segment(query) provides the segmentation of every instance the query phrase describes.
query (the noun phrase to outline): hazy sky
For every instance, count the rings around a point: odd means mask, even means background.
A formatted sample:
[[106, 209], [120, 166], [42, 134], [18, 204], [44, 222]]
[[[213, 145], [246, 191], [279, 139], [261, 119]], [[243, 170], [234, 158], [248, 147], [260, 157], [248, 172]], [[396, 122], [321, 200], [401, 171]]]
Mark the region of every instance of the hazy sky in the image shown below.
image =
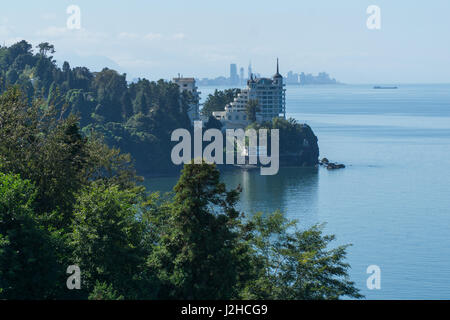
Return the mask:
[[[272, 75], [275, 70], [275, 58], [280, 57], [280, 67], [283, 74], [290, 70], [316, 73], [325, 70], [338, 80], [348, 83], [365, 83], [450, 82], [450, 0], [444, 0], [340, 0], [271, 0], [223, 0], [192, 0], [138, 1], [76, 0], [2, 1], [0, 12], [0, 42], [9, 44], [24, 39], [35, 45], [45, 40], [55, 45], [57, 61], [68, 60], [72, 66], [85, 65], [95, 71], [107, 66], [128, 74], [129, 78], [144, 77], [151, 79], [170, 78], [180, 73], [186, 76], [205, 77], [228, 76], [230, 62], [246, 68], [251, 59], [255, 71], [265, 75]], [[365, 26], [368, 15], [365, 11], [369, 5], [378, 5], [381, 9], [381, 30], [370, 30]], [[70, 30], [65, 26], [69, 15], [65, 11], [72, 4], [78, 5], [81, 10], [81, 30]]]

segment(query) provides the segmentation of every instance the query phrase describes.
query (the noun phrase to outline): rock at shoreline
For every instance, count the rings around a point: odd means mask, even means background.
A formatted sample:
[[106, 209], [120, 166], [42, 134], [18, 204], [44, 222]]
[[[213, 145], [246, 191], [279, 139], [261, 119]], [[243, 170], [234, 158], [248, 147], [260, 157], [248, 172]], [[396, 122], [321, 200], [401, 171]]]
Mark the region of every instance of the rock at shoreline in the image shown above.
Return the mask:
[[345, 168], [345, 165], [344, 164], [328, 163], [329, 164], [325, 167], [329, 170], [340, 169]]
[[323, 158], [320, 162], [319, 160], [319, 164], [326, 167], [328, 170], [341, 169], [347, 167], [343, 164], [341, 164], [330, 162], [327, 158]]

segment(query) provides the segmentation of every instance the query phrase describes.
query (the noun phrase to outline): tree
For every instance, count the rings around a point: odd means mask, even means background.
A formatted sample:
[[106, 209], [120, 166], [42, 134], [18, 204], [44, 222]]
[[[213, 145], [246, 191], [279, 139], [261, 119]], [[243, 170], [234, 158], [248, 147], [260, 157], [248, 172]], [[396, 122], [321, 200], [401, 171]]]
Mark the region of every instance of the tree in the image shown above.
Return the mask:
[[225, 106], [229, 103], [233, 101], [236, 96], [242, 91], [237, 88], [232, 89], [227, 89], [223, 91], [219, 90], [215, 90], [214, 94], [209, 94], [205, 102], [201, 111], [203, 115], [208, 116], [212, 115], [212, 112], [217, 111], [224, 111]]
[[159, 239], [152, 249], [152, 253], [149, 257], [148, 264], [162, 282], [159, 298], [168, 299], [228, 299], [232, 297], [238, 280], [238, 266], [239, 260], [236, 254], [238, 235], [235, 229], [238, 223], [239, 212], [235, 210], [234, 206], [238, 198], [239, 190], [226, 191], [224, 184], [219, 181], [219, 173], [215, 166], [204, 163], [185, 165], [178, 183], [174, 188], [175, 194], [173, 201], [155, 213], [150, 219], [158, 226], [156, 239]]
[[[88, 135], [92, 128], [100, 132], [111, 147], [119, 148], [125, 153], [132, 153], [137, 169], [146, 174], [179, 172], [179, 168], [170, 162], [170, 150], [173, 144], [169, 143], [171, 134], [177, 128], [191, 129], [191, 124], [187, 112], [189, 108], [198, 99], [188, 92], [180, 94], [178, 85], [161, 80], [156, 82], [144, 79], [128, 84], [126, 75], [107, 68], [95, 73], [84, 67], [71, 68], [69, 62], [64, 62], [61, 68], [57, 66], [51, 55], [54, 49], [53, 45], [45, 42], [40, 44], [36, 54], [31, 53], [32, 46], [23, 40], [9, 47], [0, 47], [0, 94], [12, 86], [17, 86], [26, 95], [24, 99], [30, 104], [35, 99], [43, 100], [38, 103], [43, 111], [53, 104], [62, 120], [72, 114], [80, 117], [79, 122], [80, 129]], [[138, 130], [134, 125], [141, 119]], [[63, 107], [65, 112], [61, 114]]]
[[210, 115], [207, 122], [205, 125], [204, 129], [207, 130], [212, 128], [216, 129], [221, 130], [223, 126], [222, 122], [211, 115], [211, 117]]
[[37, 46], [35, 47], [39, 49], [39, 54], [45, 57], [47, 57], [47, 53], [51, 53], [51, 54], [55, 53], [54, 46], [55, 45], [52, 45], [47, 42], [42, 42], [44, 43], [41, 43]]
[[43, 101], [36, 101], [30, 106], [16, 87], [4, 93], [0, 98], [0, 154], [5, 171], [20, 174], [23, 178], [31, 180], [37, 187], [37, 202], [36, 211], [42, 214], [48, 214], [55, 210], [59, 210], [61, 227], [68, 225], [75, 193], [85, 180], [84, 171], [88, 162], [87, 145], [87, 140], [80, 135], [76, 117], [70, 117], [64, 120], [58, 120], [53, 108], [41, 108]]
[[117, 72], [108, 68], [104, 68], [102, 71], [96, 74], [92, 85], [96, 92], [96, 96], [98, 103], [95, 110], [97, 114], [102, 116], [109, 122], [120, 122], [129, 118], [132, 112], [132, 106], [127, 89], [126, 74], [121, 75]]
[[142, 226], [138, 219], [138, 212], [139, 190], [122, 190], [117, 186], [108, 186], [101, 183], [96, 183], [89, 187], [84, 188], [78, 197], [74, 210], [74, 217], [70, 237], [70, 244], [73, 249], [73, 260], [80, 268], [83, 274], [81, 288], [87, 295], [91, 293], [91, 298], [99, 298], [100, 292], [111, 298], [113, 293], [116, 297], [122, 296], [128, 299], [151, 298], [157, 288], [153, 279], [144, 268], [144, 263], [146, 255], [144, 248], [141, 244], [143, 231]]
[[105, 282], [101, 283], [97, 281], [95, 286], [93, 290], [89, 295], [89, 300], [122, 300], [125, 298], [117, 292], [112, 286], [113, 285], [109, 285]]
[[322, 225], [316, 225], [304, 231], [296, 229], [297, 221], [288, 221], [281, 212], [276, 212], [266, 217], [261, 213], [255, 214], [248, 222], [246, 228], [250, 233], [250, 243], [254, 254], [253, 266], [256, 270], [257, 277], [247, 283], [242, 292], [242, 298], [247, 299], [316, 300], [323, 299], [338, 299], [345, 296], [353, 298], [363, 297], [348, 276], [349, 263], [344, 262], [348, 245], [340, 246], [333, 249], [327, 249], [330, 242], [334, 240], [336, 236], [322, 235]]
[[57, 298], [63, 284], [61, 280], [63, 268], [58, 262], [55, 252], [56, 248], [53, 236], [40, 226], [33, 208], [37, 191], [29, 180], [22, 180], [20, 176], [0, 173], [0, 299], [52, 299]]
[[252, 123], [256, 121], [256, 114], [261, 111], [257, 100], [251, 100], [253, 99], [249, 100], [246, 106], [246, 112], [248, 120]]
[[84, 186], [95, 180], [100, 180], [118, 185], [123, 188], [133, 188], [136, 182], [140, 180], [136, 175], [129, 155], [123, 154], [117, 149], [112, 149], [105, 145], [97, 134], [91, 133], [89, 137], [83, 137], [79, 129], [77, 116], [71, 115], [66, 118], [61, 118], [52, 106], [45, 106], [44, 101], [36, 100], [30, 106], [17, 88], [12, 88], [0, 96], [0, 158], [4, 171], [19, 174], [24, 178], [30, 180], [37, 186], [37, 212], [45, 215], [58, 210], [59, 227], [67, 227], [70, 223], [76, 193]]
[[8, 57], [9, 59], [8, 63], [12, 63], [19, 55], [24, 55], [31, 54], [32, 47], [33, 46], [24, 40], [21, 41], [16, 43], [9, 47], [8, 52], [9, 53]]

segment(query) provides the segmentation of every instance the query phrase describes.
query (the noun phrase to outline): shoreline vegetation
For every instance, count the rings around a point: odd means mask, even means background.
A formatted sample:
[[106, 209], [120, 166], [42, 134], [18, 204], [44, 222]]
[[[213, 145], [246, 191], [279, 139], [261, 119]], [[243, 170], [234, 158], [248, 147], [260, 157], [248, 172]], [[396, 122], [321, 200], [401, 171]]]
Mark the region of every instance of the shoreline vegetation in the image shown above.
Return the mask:
[[[187, 113], [189, 105], [195, 98], [187, 92], [180, 95], [178, 86], [171, 82], [140, 79], [131, 84], [127, 83], [126, 74], [120, 74], [113, 70], [106, 68], [99, 72], [92, 72], [84, 67], [71, 68], [68, 62], [63, 63], [62, 68], [58, 67], [53, 59], [54, 47], [48, 43], [43, 43], [37, 46], [37, 53], [33, 53], [31, 45], [24, 40], [9, 47], [0, 47], [0, 92], [4, 92], [8, 87], [19, 86], [29, 102], [40, 98], [45, 104], [54, 105], [64, 118], [72, 114], [78, 116], [81, 130], [84, 136], [89, 136], [93, 131], [102, 136], [108, 145], [131, 155], [137, 171], [143, 176], [178, 175], [182, 167], [173, 164], [170, 157], [172, 148], [177, 142], [171, 142], [171, 134], [175, 129], [184, 128], [193, 133], [193, 128]], [[316, 137], [311, 128], [292, 119], [275, 119], [271, 122], [256, 126], [261, 128], [280, 129], [280, 166], [308, 166], [313, 167], [318, 164], [319, 150]], [[202, 112], [209, 117], [213, 111], [221, 111], [226, 104], [234, 99], [240, 89], [230, 89], [223, 91], [218, 91], [207, 97]], [[221, 122], [211, 116], [205, 128], [221, 128]]]
[[[1, 94], [0, 99], [0, 299], [82, 299], [105, 300], [142, 299], [333, 299], [362, 297], [348, 273], [350, 266], [346, 261], [348, 245], [335, 246], [333, 235], [323, 235], [323, 225], [317, 225], [305, 230], [299, 229], [296, 221], [288, 220], [281, 212], [265, 213], [239, 212], [236, 207], [242, 187], [230, 190], [220, 180], [220, 173], [214, 164], [185, 164], [172, 194], [147, 193], [134, 165], [145, 159], [153, 166], [163, 160], [172, 127], [190, 123], [185, 111], [189, 97], [179, 95], [178, 88], [171, 83], [142, 80], [127, 87], [125, 76], [108, 69], [95, 73], [80, 67], [72, 69], [66, 62], [60, 70], [51, 57], [54, 47], [46, 43], [40, 44], [35, 55], [27, 42], [22, 41], [10, 47], [0, 47]], [[68, 290], [66, 269], [75, 265], [79, 267], [81, 274], [81, 289]], [[135, 149], [145, 145], [162, 152], [147, 154], [139, 160]], [[289, 126], [286, 120], [282, 124], [295, 129], [287, 136], [313, 134], [296, 124]], [[122, 153], [116, 145], [129, 147], [131, 155]]]

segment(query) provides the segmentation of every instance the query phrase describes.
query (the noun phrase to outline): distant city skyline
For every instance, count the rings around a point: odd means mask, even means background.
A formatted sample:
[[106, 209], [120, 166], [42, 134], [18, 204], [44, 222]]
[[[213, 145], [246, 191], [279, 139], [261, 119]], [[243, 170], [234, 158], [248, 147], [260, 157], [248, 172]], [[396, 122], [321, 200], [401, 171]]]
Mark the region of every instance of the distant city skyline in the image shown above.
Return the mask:
[[[56, 50], [55, 57], [59, 64], [66, 60], [73, 66], [86, 66], [96, 72], [107, 66], [127, 74], [128, 78], [170, 79], [180, 73], [186, 76], [201, 78], [228, 75], [231, 62], [246, 69], [250, 61], [253, 68], [264, 76], [270, 76], [273, 68], [273, 59], [279, 56], [283, 75], [290, 70], [300, 70], [306, 73], [328, 72], [344, 83], [450, 83], [450, 41], [445, 41], [450, 25], [447, 14], [450, 10], [450, 2], [446, 0], [436, 0], [428, 3], [420, 1], [350, 0], [339, 2], [328, 0], [303, 2], [290, 0], [276, 2], [261, 0], [257, 4], [233, 0], [223, 2], [200, 0], [193, 2], [174, 0], [158, 3], [134, 0], [115, 3], [103, 0], [52, 1], [44, 0], [37, 2], [17, 0], [2, 4], [0, 15], [0, 44], [10, 45], [21, 40], [27, 40], [35, 46], [44, 41], [54, 44]], [[366, 25], [368, 15], [365, 9], [374, 4], [381, 8], [381, 30], [369, 30]], [[67, 30], [66, 23], [69, 16], [65, 10], [72, 4], [79, 6], [81, 13], [81, 30]], [[238, 67], [236, 72], [239, 76], [242, 71]]]
[[[230, 69], [228, 77], [225, 75], [220, 75], [212, 78], [202, 77], [204, 78], [196, 77], [197, 84], [207, 86], [215, 86], [213, 85], [221, 86], [244, 87], [246, 83], [251, 77], [260, 78], [261, 74], [255, 71], [254, 73], [250, 62], [247, 68], [248, 71], [247, 78], [244, 74], [244, 69], [241, 65], [239, 74], [237, 73], [238, 65], [234, 63], [230, 63]], [[301, 71], [297, 72], [290, 70], [284, 74], [285, 84], [298, 84], [302, 85], [315, 84], [340, 84], [343, 83], [338, 81], [334, 78], [331, 78], [329, 74], [325, 71], [319, 72], [315, 75], [311, 73], [306, 73]]]

